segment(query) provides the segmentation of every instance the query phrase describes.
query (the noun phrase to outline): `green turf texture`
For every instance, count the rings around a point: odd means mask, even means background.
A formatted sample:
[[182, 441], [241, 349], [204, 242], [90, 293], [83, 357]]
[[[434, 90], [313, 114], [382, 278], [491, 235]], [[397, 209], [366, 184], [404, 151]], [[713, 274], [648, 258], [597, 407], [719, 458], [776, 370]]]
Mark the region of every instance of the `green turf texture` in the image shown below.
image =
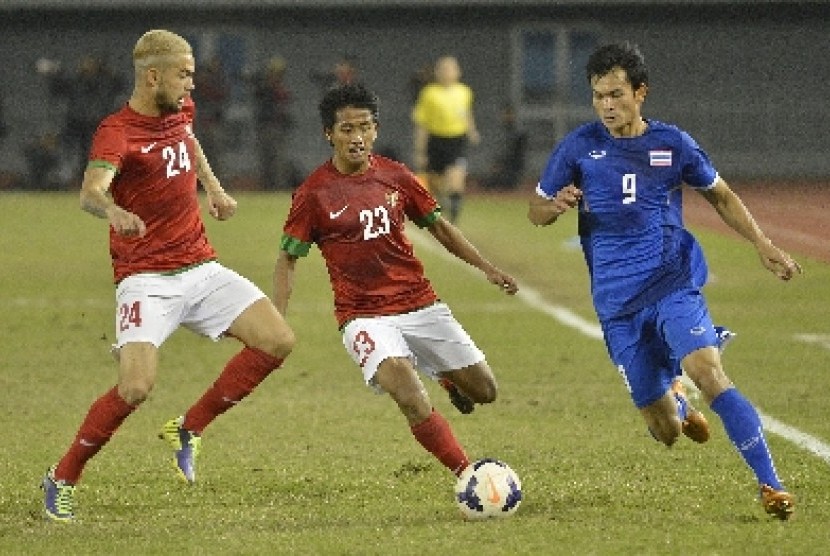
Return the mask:
[[[107, 350], [113, 339], [114, 308], [105, 223], [80, 211], [76, 194], [3, 194], [0, 198], [0, 311], [1, 341], [0, 554], [687, 554], [822, 554], [830, 550], [830, 464], [779, 436], [767, 435], [781, 477], [798, 498], [797, 516], [783, 524], [762, 513], [753, 478], [729, 443], [714, 413], [703, 407], [713, 426], [713, 438], [702, 447], [683, 438], [670, 450], [650, 439], [600, 341], [583, 336], [425, 248], [416, 247], [436, 288], [485, 353], [499, 380], [500, 399], [466, 417], [457, 413], [435, 383], [426, 384], [435, 405], [449, 420], [471, 457], [496, 456], [511, 464], [523, 481], [525, 499], [515, 518], [471, 523], [462, 521], [452, 499], [453, 477], [417, 445], [391, 399], [371, 393], [343, 349], [332, 312], [328, 280], [317, 250], [300, 262], [288, 316], [299, 340], [289, 361], [244, 402], [212, 424], [205, 433], [196, 487], [178, 483], [169, 465], [170, 449], [155, 436], [165, 420], [183, 413], [212, 381], [239, 345], [229, 340], [215, 344], [181, 329], [163, 346], [156, 389], [87, 468], [77, 492], [77, 522], [66, 525], [45, 522], [39, 483], [45, 470], [62, 455], [92, 401], [115, 383], [115, 366]], [[697, 230], [716, 280], [706, 290], [714, 318], [740, 334], [725, 356], [726, 372], [761, 411], [824, 441], [830, 442], [828, 349], [794, 340], [794, 333], [830, 334], [830, 266], [800, 257], [806, 274], [785, 285], [763, 269], [749, 244]], [[537, 229], [528, 223], [523, 197], [469, 197], [460, 226], [485, 255], [553, 303], [594, 321], [581, 254], [570, 245], [576, 226], [570, 214], [551, 228]], [[271, 292], [271, 274], [289, 198], [286, 194], [238, 194], [239, 213], [228, 222], [207, 221], [208, 231], [222, 261]]]

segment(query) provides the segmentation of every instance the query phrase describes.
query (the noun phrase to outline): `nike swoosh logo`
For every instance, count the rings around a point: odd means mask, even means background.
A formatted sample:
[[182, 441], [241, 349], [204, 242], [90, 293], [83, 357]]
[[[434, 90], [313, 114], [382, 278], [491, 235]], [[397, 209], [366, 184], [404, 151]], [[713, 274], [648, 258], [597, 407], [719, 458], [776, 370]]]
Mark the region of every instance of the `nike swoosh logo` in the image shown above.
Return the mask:
[[79, 443], [83, 446], [88, 447], [92, 447], [96, 446], [96, 444], [89, 441], [83, 438], [82, 437], [79, 441]]
[[500, 503], [501, 498], [495, 484], [491, 476], [489, 475], [487, 476], [488, 486], [488, 501], [494, 504]]
[[345, 205], [341, 210], [335, 212], [331, 211], [329, 213], [330, 219], [335, 219], [342, 215], [349, 205]]
[[144, 154], [146, 154], [150, 152], [157, 143], [158, 142], [154, 142], [150, 144], [149, 145], [140, 147], [140, 151]]

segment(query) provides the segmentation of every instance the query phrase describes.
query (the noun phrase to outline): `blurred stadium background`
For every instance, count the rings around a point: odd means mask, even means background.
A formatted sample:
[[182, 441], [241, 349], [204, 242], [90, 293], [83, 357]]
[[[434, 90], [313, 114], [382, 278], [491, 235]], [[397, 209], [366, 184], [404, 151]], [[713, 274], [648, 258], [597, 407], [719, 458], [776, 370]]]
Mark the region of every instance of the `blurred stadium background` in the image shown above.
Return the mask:
[[154, 27], [168, 28], [187, 36], [197, 48], [197, 72], [212, 56], [219, 56], [232, 78], [220, 159], [224, 183], [256, 188], [257, 167], [251, 93], [240, 75], [264, 65], [276, 55], [287, 63], [285, 82], [294, 95], [292, 111], [297, 123], [290, 136], [291, 158], [301, 173], [311, 170], [327, 154], [316, 112], [321, 87], [315, 76], [345, 56], [355, 61], [359, 78], [377, 91], [382, 99], [380, 148], [409, 163], [412, 131], [409, 119], [414, 75], [441, 54], [455, 54], [461, 62], [465, 80], [476, 92], [476, 114], [484, 140], [470, 155], [471, 176], [483, 176], [503, 145], [500, 112], [507, 103], [515, 107], [520, 125], [529, 135], [525, 181], [533, 183], [552, 145], [568, 130], [592, 116], [583, 69], [586, 56], [597, 43], [627, 38], [641, 45], [652, 72], [651, 92], [645, 110], [647, 115], [685, 127], [712, 154], [721, 172], [733, 179], [816, 179], [830, 175], [830, 159], [822, 154], [830, 117], [824, 97], [830, 71], [825, 55], [830, 49], [830, 3], [825, 1], [751, 0], [558, 0], [466, 0], [462, 3], [433, 0], [200, 0], [3, 0], [0, 4], [0, 65], [6, 74], [0, 88], [5, 133], [0, 141], [0, 190], [23, 185], [27, 171], [24, 146], [39, 137], [60, 132], [66, 106], [50, 95], [45, 79], [34, 70], [39, 59], [55, 60], [72, 69], [85, 54], [97, 56], [130, 81], [130, 49], [141, 32]]

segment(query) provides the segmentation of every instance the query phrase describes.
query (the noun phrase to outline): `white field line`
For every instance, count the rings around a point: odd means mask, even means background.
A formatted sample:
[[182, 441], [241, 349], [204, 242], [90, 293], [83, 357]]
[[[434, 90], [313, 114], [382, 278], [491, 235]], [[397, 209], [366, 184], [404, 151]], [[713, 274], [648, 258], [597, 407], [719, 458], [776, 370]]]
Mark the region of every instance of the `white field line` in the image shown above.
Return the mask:
[[[588, 321], [567, 308], [549, 303], [544, 298], [539, 292], [528, 286], [520, 283], [517, 296], [531, 308], [538, 310], [551, 317], [565, 326], [572, 328], [591, 338], [602, 340], [601, 328], [594, 322]], [[799, 447], [806, 450], [830, 464], [830, 445], [817, 438], [779, 421], [773, 417], [765, 414], [759, 410], [759, 414], [763, 425], [766, 431], [776, 434]], [[414, 232], [410, 231], [409, 236], [417, 246], [465, 268], [472, 273], [481, 274], [478, 270], [460, 260], [445, 250], [430, 237], [419, 231]]]
[[794, 338], [802, 342], [810, 344], [816, 344], [826, 349], [830, 350], [830, 334], [815, 334], [802, 333], [798, 334], [794, 334]]

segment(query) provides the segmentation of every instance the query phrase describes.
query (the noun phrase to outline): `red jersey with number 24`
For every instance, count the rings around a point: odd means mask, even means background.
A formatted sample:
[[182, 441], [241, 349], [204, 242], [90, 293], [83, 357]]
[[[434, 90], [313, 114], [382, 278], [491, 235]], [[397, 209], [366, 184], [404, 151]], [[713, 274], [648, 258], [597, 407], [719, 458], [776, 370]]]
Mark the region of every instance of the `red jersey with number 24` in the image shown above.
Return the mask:
[[201, 215], [197, 191], [195, 147], [192, 125], [195, 108], [189, 97], [180, 112], [154, 117], [141, 115], [127, 105], [102, 121], [93, 139], [89, 163], [113, 166], [117, 172], [110, 189], [113, 199], [118, 206], [139, 216], [145, 223], [148, 232], [142, 237], [124, 237], [110, 228], [110, 250], [116, 283], [137, 272], [170, 272], [215, 258], [216, 253], [208, 241]]
[[423, 264], [414, 256], [412, 244], [404, 233], [406, 217], [421, 227], [431, 224], [439, 214], [437, 202], [420, 184], [415, 177], [403, 164], [372, 154], [369, 168], [365, 173], [357, 175], [341, 175], [330, 161], [316, 169], [294, 193], [291, 209], [285, 223], [281, 248], [294, 256], [306, 256], [312, 243], [317, 244], [325, 260], [334, 294], [335, 312], [339, 326], [356, 317], [400, 314], [431, 304], [438, 298], [424, 274]]

